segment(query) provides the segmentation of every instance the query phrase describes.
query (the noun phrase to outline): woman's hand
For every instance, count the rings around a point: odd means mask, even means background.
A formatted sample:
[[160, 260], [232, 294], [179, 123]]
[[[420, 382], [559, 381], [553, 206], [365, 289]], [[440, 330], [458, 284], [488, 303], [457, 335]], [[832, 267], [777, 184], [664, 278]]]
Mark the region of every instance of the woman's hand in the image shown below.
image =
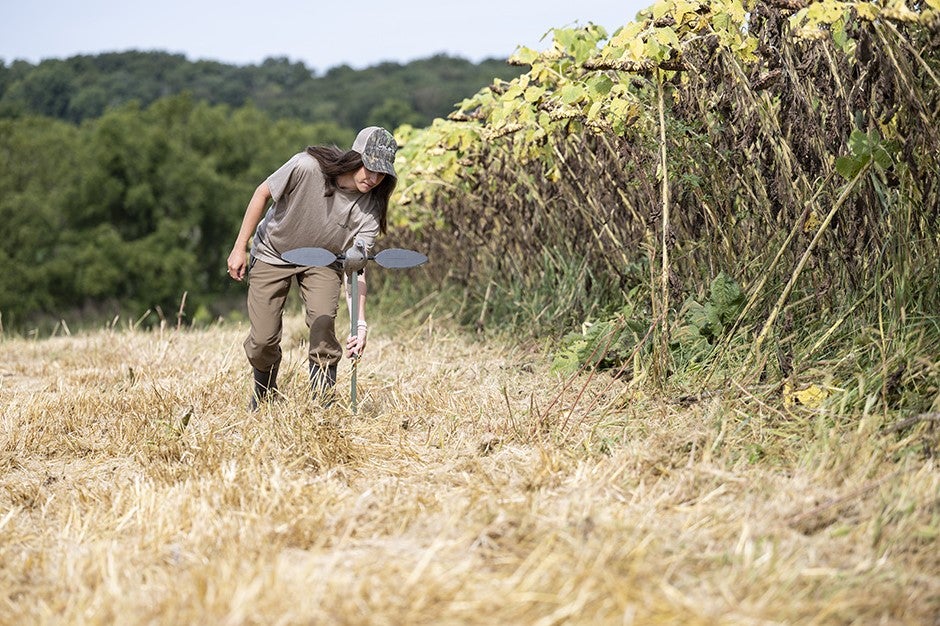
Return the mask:
[[366, 323], [360, 320], [357, 330], [357, 334], [349, 336], [347, 340], [347, 358], [357, 358], [361, 356], [366, 346], [368, 332]]
[[247, 255], [244, 249], [234, 248], [228, 258], [227, 263], [228, 273], [234, 280], [239, 281], [243, 280], [247, 265]]

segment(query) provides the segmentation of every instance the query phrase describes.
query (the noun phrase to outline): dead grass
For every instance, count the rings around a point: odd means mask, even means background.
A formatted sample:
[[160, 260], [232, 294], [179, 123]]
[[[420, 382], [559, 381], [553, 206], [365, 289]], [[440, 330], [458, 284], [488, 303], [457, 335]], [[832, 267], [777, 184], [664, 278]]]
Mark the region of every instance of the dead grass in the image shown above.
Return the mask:
[[[5, 339], [0, 342], [0, 618], [2, 624], [540, 624], [936, 624], [940, 609], [940, 476], [935, 459], [922, 454], [925, 439], [936, 449], [937, 434], [925, 423], [905, 434], [879, 435], [867, 418], [788, 414], [752, 401], [714, 398], [685, 408], [661, 402], [606, 378], [579, 379], [564, 391], [541, 355], [424, 327], [390, 337], [377, 330], [359, 372], [360, 411], [355, 417], [342, 405], [323, 412], [307, 400], [298, 318], [285, 344], [284, 399], [253, 415], [245, 410], [249, 382], [241, 346], [246, 329], [229, 326], [203, 331], [108, 331], [42, 340]], [[348, 364], [340, 370], [340, 397], [348, 397]]]

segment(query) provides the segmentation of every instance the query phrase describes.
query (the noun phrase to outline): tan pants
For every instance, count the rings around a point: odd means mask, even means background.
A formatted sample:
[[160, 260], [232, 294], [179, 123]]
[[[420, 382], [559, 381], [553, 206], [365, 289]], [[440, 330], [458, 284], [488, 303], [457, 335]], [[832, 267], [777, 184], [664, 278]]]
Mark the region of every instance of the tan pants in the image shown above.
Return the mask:
[[342, 349], [335, 332], [335, 321], [342, 282], [342, 273], [340, 269], [328, 267], [316, 267], [276, 266], [255, 260], [249, 269], [248, 310], [251, 327], [249, 335], [244, 344], [249, 363], [256, 369], [266, 372], [279, 365], [282, 355], [280, 344], [282, 333], [282, 318], [283, 310], [292, 282], [296, 281], [301, 290], [300, 294], [306, 308], [306, 322], [309, 329], [309, 361], [311, 366], [316, 365], [323, 367], [337, 364], [342, 357]]

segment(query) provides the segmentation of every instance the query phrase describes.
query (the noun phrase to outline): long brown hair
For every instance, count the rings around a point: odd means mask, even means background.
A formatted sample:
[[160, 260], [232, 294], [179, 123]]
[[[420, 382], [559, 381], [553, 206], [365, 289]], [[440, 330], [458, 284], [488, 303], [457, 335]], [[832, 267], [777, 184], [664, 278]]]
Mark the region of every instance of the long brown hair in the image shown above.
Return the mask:
[[[333, 196], [338, 186], [337, 180], [340, 175], [356, 171], [364, 165], [361, 154], [353, 150], [345, 151], [335, 146], [310, 146], [305, 150], [317, 160], [326, 181], [326, 189], [325, 196]], [[370, 191], [379, 206], [379, 219], [380, 233], [385, 234], [387, 230], [387, 216], [389, 199], [397, 184], [397, 177], [386, 174], [380, 184]]]

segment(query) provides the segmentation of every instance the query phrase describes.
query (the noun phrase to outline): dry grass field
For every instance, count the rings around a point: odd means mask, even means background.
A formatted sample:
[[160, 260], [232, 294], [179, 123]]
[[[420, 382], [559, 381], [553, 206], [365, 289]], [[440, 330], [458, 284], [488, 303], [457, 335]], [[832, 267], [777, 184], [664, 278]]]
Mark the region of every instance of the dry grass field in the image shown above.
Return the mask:
[[[740, 389], [691, 404], [670, 403], [602, 375], [565, 380], [549, 373], [547, 358], [536, 351], [482, 342], [427, 321], [412, 330], [383, 334], [380, 319], [359, 372], [359, 412], [354, 416], [343, 403], [323, 411], [306, 399], [302, 322], [291, 318], [285, 344], [281, 401], [253, 415], [246, 411], [249, 378], [241, 345], [246, 329], [233, 323], [199, 331], [110, 329], [38, 340], [6, 336], [0, 345], [0, 624], [940, 624], [940, 475], [935, 454], [938, 436], [929, 423], [884, 435], [884, 416], [785, 412]], [[349, 364], [341, 366], [340, 397], [348, 397]]]

